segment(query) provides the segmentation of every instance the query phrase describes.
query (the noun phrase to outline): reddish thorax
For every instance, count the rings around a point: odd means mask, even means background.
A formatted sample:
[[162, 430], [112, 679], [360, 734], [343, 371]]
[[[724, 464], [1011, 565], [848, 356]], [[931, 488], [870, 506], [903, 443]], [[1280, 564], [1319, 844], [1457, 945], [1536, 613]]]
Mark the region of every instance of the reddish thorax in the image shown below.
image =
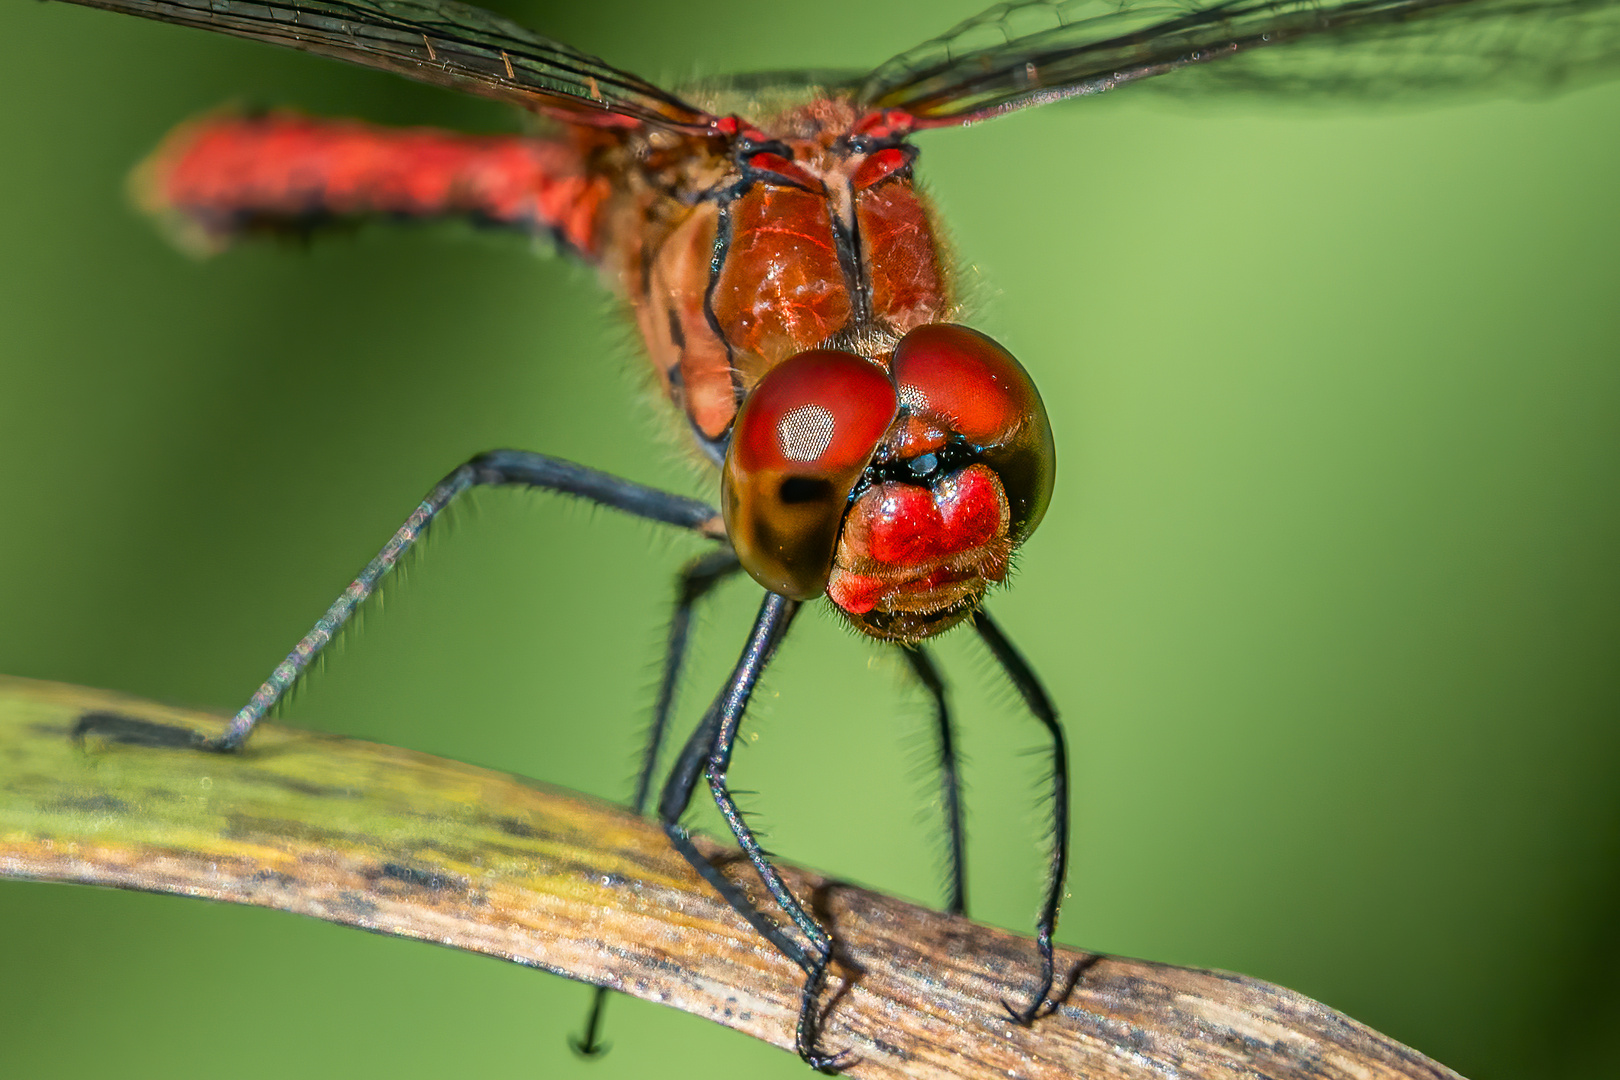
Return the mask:
[[912, 187], [908, 154], [894, 146], [861, 153], [847, 139], [858, 118], [845, 101], [820, 99], [760, 123], [758, 134], [772, 140], [753, 154], [737, 154], [724, 145], [705, 146], [700, 139], [653, 133], [635, 155], [644, 165], [629, 172], [629, 182], [603, 217], [604, 246], [617, 254], [609, 264], [631, 304], [663, 387], [686, 413], [697, 436], [713, 450], [721, 445], [741, 400], [764, 373], [789, 356], [834, 342], [883, 363], [894, 341], [912, 328], [947, 317], [952, 308], [930, 214]]

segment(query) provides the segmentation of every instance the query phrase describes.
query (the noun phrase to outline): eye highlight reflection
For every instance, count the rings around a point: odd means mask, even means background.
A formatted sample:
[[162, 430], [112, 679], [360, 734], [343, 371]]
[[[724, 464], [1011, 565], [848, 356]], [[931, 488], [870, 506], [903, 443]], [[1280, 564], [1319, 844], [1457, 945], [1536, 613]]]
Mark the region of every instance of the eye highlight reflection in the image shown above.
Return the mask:
[[806, 404], [791, 410], [777, 425], [778, 442], [782, 455], [786, 460], [803, 463], [815, 462], [828, 450], [835, 432], [835, 419], [832, 413], [819, 404]]

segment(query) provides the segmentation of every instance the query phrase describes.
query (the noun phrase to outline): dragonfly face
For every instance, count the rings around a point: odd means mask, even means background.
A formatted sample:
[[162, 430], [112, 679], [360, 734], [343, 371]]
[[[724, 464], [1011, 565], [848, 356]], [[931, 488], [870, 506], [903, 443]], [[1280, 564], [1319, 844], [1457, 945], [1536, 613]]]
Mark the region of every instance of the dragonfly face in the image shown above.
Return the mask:
[[1053, 489], [1054, 455], [1050, 425], [1034, 384], [1014, 358], [988, 338], [964, 327], [935, 323], [909, 332], [879, 362], [847, 352], [817, 349], [791, 357], [767, 373], [743, 405], [731, 439], [723, 474], [723, 504], [728, 531], [745, 569], [769, 590], [806, 600], [825, 592], [853, 625], [877, 638], [913, 641], [941, 632], [972, 613], [988, 584], [1005, 579], [1012, 550], [1040, 523]]

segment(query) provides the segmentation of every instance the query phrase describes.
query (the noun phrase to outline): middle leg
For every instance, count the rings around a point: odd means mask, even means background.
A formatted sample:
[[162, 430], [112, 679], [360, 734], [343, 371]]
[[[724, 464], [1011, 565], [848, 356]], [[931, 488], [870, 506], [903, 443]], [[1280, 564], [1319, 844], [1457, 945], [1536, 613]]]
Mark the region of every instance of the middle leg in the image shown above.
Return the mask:
[[[673, 844], [691, 864], [760, 934], [805, 972], [799, 1014], [795, 1027], [795, 1049], [803, 1060], [819, 1071], [834, 1071], [842, 1064], [842, 1054], [826, 1055], [817, 1050], [819, 1019], [817, 1007], [831, 957], [831, 937], [789, 890], [746, 823], [727, 786], [727, 772], [743, 714], [759, 678], [798, 609], [798, 602], [768, 592], [748, 641], [734, 671], [679, 758], [664, 789], [658, 813]], [[798, 929], [802, 942], [756, 906], [741, 889], [724, 877], [697, 849], [679, 820], [689, 802], [700, 774], [706, 779], [717, 804], [738, 843], [778, 907]]]

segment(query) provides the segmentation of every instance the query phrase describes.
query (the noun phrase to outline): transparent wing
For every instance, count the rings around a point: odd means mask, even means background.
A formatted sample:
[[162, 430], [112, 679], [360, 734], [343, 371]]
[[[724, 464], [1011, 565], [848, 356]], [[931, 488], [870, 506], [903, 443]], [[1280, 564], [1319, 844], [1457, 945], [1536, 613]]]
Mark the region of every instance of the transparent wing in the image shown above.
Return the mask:
[[688, 132], [706, 128], [712, 117], [659, 87], [571, 47], [528, 30], [498, 15], [450, 0], [68, 0], [77, 3], [261, 41], [403, 75], [416, 80], [512, 103], [536, 111], [558, 113], [575, 122], [614, 125], [644, 122]]
[[1148, 83], [1163, 92], [1194, 95], [1239, 90], [1296, 98], [1328, 93], [1343, 98], [1406, 97], [1415, 93], [1506, 86], [1531, 90], [1552, 89], [1605, 73], [1620, 65], [1620, 0], [1232, 0], [1199, 6], [1175, 0], [1007, 0], [879, 66], [854, 91], [861, 105], [909, 112], [922, 127], [966, 123], [1027, 106], [1105, 91], [1156, 76], [1176, 74]]

